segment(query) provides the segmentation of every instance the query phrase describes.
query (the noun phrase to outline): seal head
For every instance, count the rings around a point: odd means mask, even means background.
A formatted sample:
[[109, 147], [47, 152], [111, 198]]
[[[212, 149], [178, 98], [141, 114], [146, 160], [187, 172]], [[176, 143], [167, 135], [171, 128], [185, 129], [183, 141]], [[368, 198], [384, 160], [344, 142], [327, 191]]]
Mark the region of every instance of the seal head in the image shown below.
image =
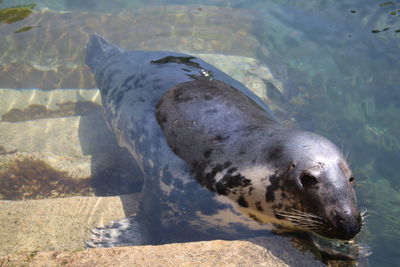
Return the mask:
[[292, 211], [276, 212], [297, 224], [302, 228], [308, 228], [314, 232], [329, 238], [342, 239], [347, 240], [353, 238], [361, 229], [362, 222], [360, 213], [357, 205], [355, 192], [353, 188], [355, 180], [348, 165], [339, 149], [329, 140], [319, 135], [309, 132], [294, 131], [289, 133], [284, 142], [282, 142], [274, 148], [273, 161], [278, 161], [280, 166], [288, 166], [287, 170], [281, 169], [280, 173], [282, 180], [280, 183], [280, 190], [296, 199], [292, 204]]

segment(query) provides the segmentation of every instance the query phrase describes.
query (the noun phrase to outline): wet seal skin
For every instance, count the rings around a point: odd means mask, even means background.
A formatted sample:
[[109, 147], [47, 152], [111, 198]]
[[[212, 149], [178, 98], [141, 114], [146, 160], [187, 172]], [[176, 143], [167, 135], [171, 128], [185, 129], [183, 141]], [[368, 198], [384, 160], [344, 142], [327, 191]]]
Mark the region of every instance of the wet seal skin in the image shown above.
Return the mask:
[[350, 240], [359, 232], [362, 224], [362, 216], [357, 206], [354, 188], [355, 179], [341, 151], [331, 141], [317, 134], [285, 128], [275, 118], [265, 104], [247, 88], [221, 71], [199, 59], [188, 55], [170, 52], [138, 51], [127, 52], [94, 34], [87, 45], [86, 62], [94, 74], [101, 92], [105, 118], [111, 130], [115, 133], [120, 145], [127, 148], [144, 173], [143, 197], [138, 215], [93, 231], [94, 235], [88, 246], [99, 247], [133, 244], [155, 244], [191, 240], [246, 238], [266, 233], [271, 229], [284, 229], [307, 232], [331, 239]]

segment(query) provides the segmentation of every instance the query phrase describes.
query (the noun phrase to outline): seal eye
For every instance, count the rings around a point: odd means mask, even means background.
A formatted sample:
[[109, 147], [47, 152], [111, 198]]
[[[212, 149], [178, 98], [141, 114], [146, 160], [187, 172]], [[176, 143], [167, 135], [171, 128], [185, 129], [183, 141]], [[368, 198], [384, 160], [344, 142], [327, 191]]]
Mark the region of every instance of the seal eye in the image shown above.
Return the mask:
[[312, 175], [307, 173], [303, 173], [300, 177], [300, 180], [303, 187], [306, 187], [314, 185], [318, 183], [318, 180]]
[[354, 177], [350, 177], [349, 180], [349, 181], [353, 186], [355, 183], [355, 178]]

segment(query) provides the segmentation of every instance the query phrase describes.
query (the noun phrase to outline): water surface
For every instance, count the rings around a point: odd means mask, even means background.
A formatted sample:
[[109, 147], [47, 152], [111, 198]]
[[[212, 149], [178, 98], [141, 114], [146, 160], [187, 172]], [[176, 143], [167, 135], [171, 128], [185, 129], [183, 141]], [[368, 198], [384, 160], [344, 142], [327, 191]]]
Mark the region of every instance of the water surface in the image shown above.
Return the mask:
[[[289, 126], [314, 131], [328, 137], [341, 147], [348, 156], [357, 180], [357, 191], [360, 205], [368, 208], [369, 217], [360, 241], [374, 248], [369, 260], [371, 266], [400, 266], [398, 247], [400, 239], [400, 178], [396, 168], [400, 161], [400, 62], [400, 1], [333, 1], [278, 0], [274, 1], [217, 1], [129, 1], [125, 0], [103, 1], [4, 1], [0, 3], [0, 89], [3, 121], [34, 121], [38, 119], [94, 115], [99, 111], [99, 97], [94, 90], [76, 90], [96, 88], [93, 77], [83, 63], [83, 50], [89, 34], [96, 32], [127, 49], [156, 49], [200, 53], [210, 53], [251, 57], [268, 66], [276, 80], [280, 81], [284, 91], [264, 79], [269, 99], [278, 117]], [[56, 91], [49, 96], [40, 96], [39, 91], [61, 89], [67, 92], [58, 100]], [[73, 195], [87, 195], [96, 194], [83, 183]], [[22, 92], [33, 88], [40, 90], [19, 95], [19, 99], [10, 100], [10, 90]], [[127, 190], [107, 192], [97, 187], [97, 195], [131, 193]], [[13, 168], [18, 170], [35, 166], [35, 162], [23, 162]], [[15, 152], [13, 148], [3, 146], [1, 156], [6, 156]], [[71, 196], [71, 191], [62, 188], [55, 191]], [[70, 178], [59, 172], [58, 176], [64, 182]], [[6, 193], [0, 193], [2, 199], [12, 199]], [[35, 144], [36, 151], [45, 151], [39, 144]], [[44, 166], [40, 165], [44, 173], [52, 173]], [[49, 197], [39, 190], [38, 196]], [[132, 185], [121, 182], [126, 189]], [[36, 185], [32, 190], [43, 187]]]

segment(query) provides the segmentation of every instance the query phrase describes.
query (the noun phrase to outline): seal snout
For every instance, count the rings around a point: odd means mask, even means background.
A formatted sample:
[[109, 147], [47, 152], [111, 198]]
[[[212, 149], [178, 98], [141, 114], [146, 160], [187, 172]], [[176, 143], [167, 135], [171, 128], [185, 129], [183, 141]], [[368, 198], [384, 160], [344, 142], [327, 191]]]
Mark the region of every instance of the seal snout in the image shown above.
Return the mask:
[[333, 217], [333, 222], [335, 230], [333, 231], [332, 232], [332, 237], [336, 239], [347, 240], [349, 240], [355, 237], [355, 235], [359, 233], [361, 229], [362, 223], [361, 214], [357, 211], [354, 212], [337, 214], [336, 213]]

